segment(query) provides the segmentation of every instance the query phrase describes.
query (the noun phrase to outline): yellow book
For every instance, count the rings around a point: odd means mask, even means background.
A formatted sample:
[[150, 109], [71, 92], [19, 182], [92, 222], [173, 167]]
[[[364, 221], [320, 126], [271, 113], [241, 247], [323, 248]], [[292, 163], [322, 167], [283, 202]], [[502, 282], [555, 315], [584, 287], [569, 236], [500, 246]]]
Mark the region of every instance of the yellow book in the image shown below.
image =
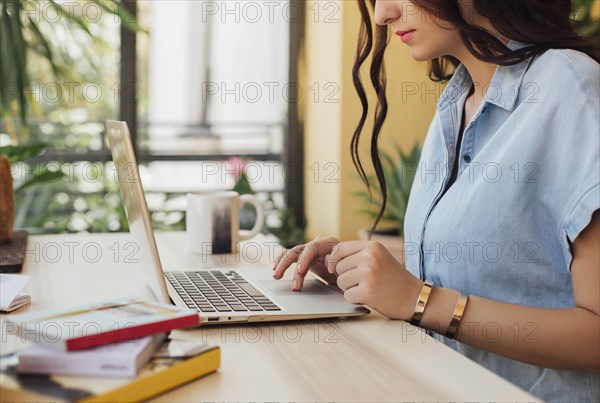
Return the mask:
[[197, 345], [190, 349], [190, 341], [170, 340], [158, 351], [142, 369], [137, 377], [133, 379], [101, 378], [47, 375], [29, 375], [17, 374], [18, 353], [0, 356], [0, 398], [1, 402], [18, 401], [67, 401], [90, 402], [133, 402], [142, 401], [175, 388], [217, 370], [220, 366], [220, 348], [215, 346]]

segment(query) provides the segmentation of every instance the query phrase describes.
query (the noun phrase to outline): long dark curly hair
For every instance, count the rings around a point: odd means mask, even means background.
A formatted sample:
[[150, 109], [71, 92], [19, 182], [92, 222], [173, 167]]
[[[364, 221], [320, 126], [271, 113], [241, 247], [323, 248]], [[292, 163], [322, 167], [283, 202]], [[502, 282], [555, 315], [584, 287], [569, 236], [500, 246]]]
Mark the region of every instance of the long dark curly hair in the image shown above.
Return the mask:
[[[572, 0], [473, 0], [474, 11], [491, 22], [495, 30], [502, 36], [528, 45], [515, 51], [511, 50], [493, 34], [478, 26], [473, 25], [466, 20], [461, 10], [460, 0], [410, 0], [413, 4], [427, 14], [435, 16], [441, 20], [448, 22], [460, 32], [461, 38], [467, 49], [480, 60], [501, 65], [514, 65], [534, 56], [540, 55], [550, 49], [571, 49], [584, 52], [599, 62], [598, 49], [575, 31], [572, 19]], [[357, 0], [362, 19], [359, 35], [355, 60], [352, 72], [354, 85], [362, 106], [362, 113], [351, 142], [352, 160], [363, 181], [371, 193], [370, 184], [359, 154], [359, 143], [368, 114], [369, 105], [360, 73], [361, 68], [371, 54], [372, 59], [369, 71], [370, 82], [377, 96], [374, 125], [370, 141], [370, 154], [381, 193], [382, 204], [371, 229], [372, 236], [384, 213], [387, 202], [387, 190], [383, 169], [378, 150], [378, 140], [388, 112], [388, 104], [386, 96], [386, 73], [384, 61], [384, 55], [389, 39], [388, 27], [374, 25], [372, 16], [376, 0]], [[430, 61], [429, 75], [432, 80], [438, 82], [446, 82], [451, 78], [459, 62], [455, 57], [445, 56]]]

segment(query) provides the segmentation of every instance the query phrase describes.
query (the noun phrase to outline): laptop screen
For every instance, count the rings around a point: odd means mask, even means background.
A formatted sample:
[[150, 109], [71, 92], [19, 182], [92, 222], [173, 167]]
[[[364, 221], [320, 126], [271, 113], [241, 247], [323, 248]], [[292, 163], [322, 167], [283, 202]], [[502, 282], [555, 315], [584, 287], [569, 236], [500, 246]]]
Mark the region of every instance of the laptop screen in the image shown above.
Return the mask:
[[146, 279], [151, 290], [158, 301], [165, 303], [171, 303], [168, 293], [159, 256], [138, 168], [130, 137], [129, 129], [126, 122], [112, 121], [106, 121], [107, 134], [121, 192], [122, 199], [133, 240], [139, 249], [139, 260]]

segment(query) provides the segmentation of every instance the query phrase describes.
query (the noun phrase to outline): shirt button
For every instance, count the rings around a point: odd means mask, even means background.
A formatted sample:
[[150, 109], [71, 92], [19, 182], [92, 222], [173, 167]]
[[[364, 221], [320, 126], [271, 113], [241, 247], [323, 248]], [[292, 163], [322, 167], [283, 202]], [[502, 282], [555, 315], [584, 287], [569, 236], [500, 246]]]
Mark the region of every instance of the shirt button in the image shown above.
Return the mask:
[[472, 161], [472, 157], [469, 155], [467, 154], [463, 156], [463, 160], [467, 163], [470, 163]]

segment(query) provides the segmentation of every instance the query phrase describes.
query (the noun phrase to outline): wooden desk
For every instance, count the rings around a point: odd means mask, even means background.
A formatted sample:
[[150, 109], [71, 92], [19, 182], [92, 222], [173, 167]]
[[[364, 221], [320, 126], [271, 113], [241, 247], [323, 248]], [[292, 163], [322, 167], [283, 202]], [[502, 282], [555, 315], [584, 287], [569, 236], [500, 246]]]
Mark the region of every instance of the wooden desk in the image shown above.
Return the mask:
[[[200, 338], [222, 346], [222, 367], [217, 373], [161, 396], [156, 400], [163, 401], [335, 401], [357, 402], [378, 401], [535, 401], [535, 398], [431, 338], [405, 322], [389, 320], [374, 312], [366, 317], [355, 319], [310, 321], [277, 324], [212, 327], [180, 332], [185, 337]], [[33, 302], [17, 313], [93, 302], [126, 295], [150, 295], [136, 260], [140, 253], [128, 234], [36, 236], [30, 238], [24, 274], [33, 276], [28, 286]], [[270, 267], [277, 249], [273, 240], [262, 238], [247, 242], [241, 248], [241, 257], [253, 263], [244, 263], [239, 256], [219, 256], [203, 257], [185, 252], [185, 233], [158, 233], [157, 238], [164, 267], [181, 269], [197, 267], [249, 265]], [[17, 336], [5, 335], [3, 326], [2, 354], [19, 347], [21, 342]]]

